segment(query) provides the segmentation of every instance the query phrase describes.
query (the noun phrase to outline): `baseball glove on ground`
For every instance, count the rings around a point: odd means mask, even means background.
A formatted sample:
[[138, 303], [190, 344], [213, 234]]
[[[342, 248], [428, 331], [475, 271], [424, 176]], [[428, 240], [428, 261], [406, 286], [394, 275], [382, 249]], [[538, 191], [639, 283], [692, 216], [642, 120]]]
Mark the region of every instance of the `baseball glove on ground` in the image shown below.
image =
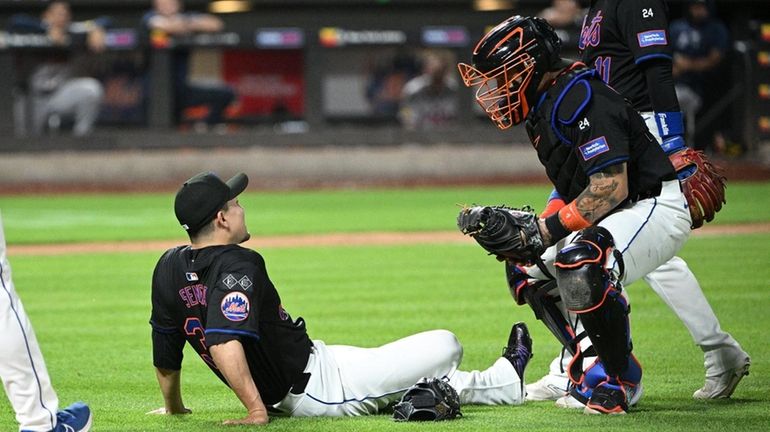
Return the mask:
[[472, 237], [486, 250], [491, 254], [497, 255], [498, 259], [507, 259], [517, 263], [530, 264], [534, 263], [545, 249], [544, 243], [538, 228], [538, 217], [530, 207], [516, 209], [503, 206], [476, 206], [463, 208], [458, 216], [457, 225], [461, 232]]
[[702, 152], [688, 148], [679, 152], [670, 155], [670, 159], [680, 179], [683, 192], [687, 200], [691, 216], [693, 229], [701, 227], [703, 223], [713, 221], [716, 212], [722, 209], [722, 204], [726, 202], [725, 195], [726, 179], [722, 174], [721, 170], [713, 165]]
[[459, 396], [455, 390], [447, 381], [436, 378], [428, 378], [424, 377], [406, 391], [398, 404], [394, 406], [393, 418], [397, 421], [433, 421], [452, 420], [461, 415]]

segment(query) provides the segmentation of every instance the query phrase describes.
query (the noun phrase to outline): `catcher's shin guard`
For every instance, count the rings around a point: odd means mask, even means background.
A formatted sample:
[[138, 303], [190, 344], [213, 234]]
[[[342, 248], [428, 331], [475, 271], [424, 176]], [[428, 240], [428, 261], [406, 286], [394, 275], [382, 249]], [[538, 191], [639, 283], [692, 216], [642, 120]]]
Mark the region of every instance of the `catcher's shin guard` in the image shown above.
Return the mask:
[[577, 345], [582, 337], [576, 334], [574, 329], [557, 305], [561, 300], [557, 291], [557, 282], [553, 280], [536, 280], [530, 279], [525, 268], [506, 260], [506, 274], [510, 292], [514, 299], [519, 305], [528, 304], [534, 312], [536, 319], [542, 321], [545, 325], [568, 352], [572, 355], [576, 353]]
[[[625, 299], [620, 293], [619, 285], [605, 267], [608, 257], [614, 250], [614, 241], [609, 231], [602, 227], [589, 227], [581, 232], [571, 244], [559, 251], [556, 257], [557, 279], [562, 299], [567, 309], [578, 314], [589, 338], [608, 375], [619, 376], [627, 369], [631, 348], [630, 331], [628, 319], [628, 306]], [[616, 253], [616, 259], [620, 261], [620, 255]]]

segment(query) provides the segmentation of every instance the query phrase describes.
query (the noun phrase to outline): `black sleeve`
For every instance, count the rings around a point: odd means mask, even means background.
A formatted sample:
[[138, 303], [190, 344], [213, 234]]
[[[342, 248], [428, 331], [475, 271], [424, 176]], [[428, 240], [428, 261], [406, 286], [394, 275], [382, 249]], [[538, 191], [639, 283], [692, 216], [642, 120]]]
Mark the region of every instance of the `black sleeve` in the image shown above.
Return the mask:
[[172, 284], [169, 277], [167, 267], [167, 263], [171, 256], [171, 249], [160, 258], [154, 270], [152, 278], [151, 297], [152, 308], [150, 322], [153, 328], [163, 331], [175, 330], [176, 326], [172, 314], [167, 305], [169, 302], [165, 301], [164, 296], [166, 292], [164, 288]]
[[668, 59], [659, 58], [645, 62], [640, 65], [645, 75], [653, 112], [679, 112], [680, 108], [676, 94], [674, 84], [671, 61]]
[[152, 334], [153, 358], [153, 363], [155, 367], [171, 370], [180, 370], [182, 365], [183, 355], [183, 349], [185, 342], [185, 338], [178, 332], [164, 332], [153, 329]]
[[166, 264], [172, 255], [171, 249], [160, 258], [154, 270], [152, 280], [152, 293], [151, 297], [152, 305], [150, 324], [152, 328], [153, 362], [156, 367], [173, 370], [181, 369], [185, 339], [174, 322], [171, 311], [168, 310], [167, 302], [163, 298], [165, 288], [171, 284]]
[[258, 269], [256, 263], [252, 261], [241, 260], [222, 267], [214, 287], [209, 287], [212, 291], [208, 300], [207, 323], [205, 332], [207, 345], [211, 346], [233, 340], [239, 340], [245, 338], [259, 339], [259, 318], [258, 314], [260, 286], [254, 282], [263, 279], [257, 277]]
[[625, 40], [634, 57], [636, 63], [640, 64], [648, 60], [656, 58], [672, 58], [672, 52], [668, 35], [668, 12], [665, 3], [661, 0], [621, 0], [617, 9], [619, 26]]

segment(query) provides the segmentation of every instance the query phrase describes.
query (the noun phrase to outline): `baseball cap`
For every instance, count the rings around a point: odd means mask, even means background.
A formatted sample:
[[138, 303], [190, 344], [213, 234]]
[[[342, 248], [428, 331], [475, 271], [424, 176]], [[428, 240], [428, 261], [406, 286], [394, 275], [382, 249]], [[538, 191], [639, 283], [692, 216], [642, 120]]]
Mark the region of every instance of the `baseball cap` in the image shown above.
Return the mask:
[[228, 201], [234, 198], [244, 191], [248, 183], [248, 177], [243, 173], [238, 173], [226, 182], [222, 181], [218, 176], [211, 172], [202, 172], [186, 181], [176, 194], [175, 203], [175, 214], [180, 224], [187, 232], [195, 233], [212, 220]]

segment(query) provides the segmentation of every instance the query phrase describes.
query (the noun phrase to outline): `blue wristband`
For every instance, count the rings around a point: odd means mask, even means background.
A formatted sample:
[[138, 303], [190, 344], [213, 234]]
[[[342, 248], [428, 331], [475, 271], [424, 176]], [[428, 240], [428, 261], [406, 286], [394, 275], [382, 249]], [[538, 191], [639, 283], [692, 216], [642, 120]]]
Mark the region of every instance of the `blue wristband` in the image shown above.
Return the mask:
[[668, 156], [680, 150], [684, 149], [686, 146], [685, 142], [682, 136], [673, 136], [662, 139], [661, 147]]
[[687, 147], [683, 137], [684, 131], [683, 116], [681, 112], [655, 112], [654, 116], [659, 135], [662, 141], [661, 145], [665, 153], [669, 155]]
[[673, 136], [684, 135], [684, 131], [683, 116], [681, 112], [656, 112], [654, 115], [660, 138], [664, 139]]

